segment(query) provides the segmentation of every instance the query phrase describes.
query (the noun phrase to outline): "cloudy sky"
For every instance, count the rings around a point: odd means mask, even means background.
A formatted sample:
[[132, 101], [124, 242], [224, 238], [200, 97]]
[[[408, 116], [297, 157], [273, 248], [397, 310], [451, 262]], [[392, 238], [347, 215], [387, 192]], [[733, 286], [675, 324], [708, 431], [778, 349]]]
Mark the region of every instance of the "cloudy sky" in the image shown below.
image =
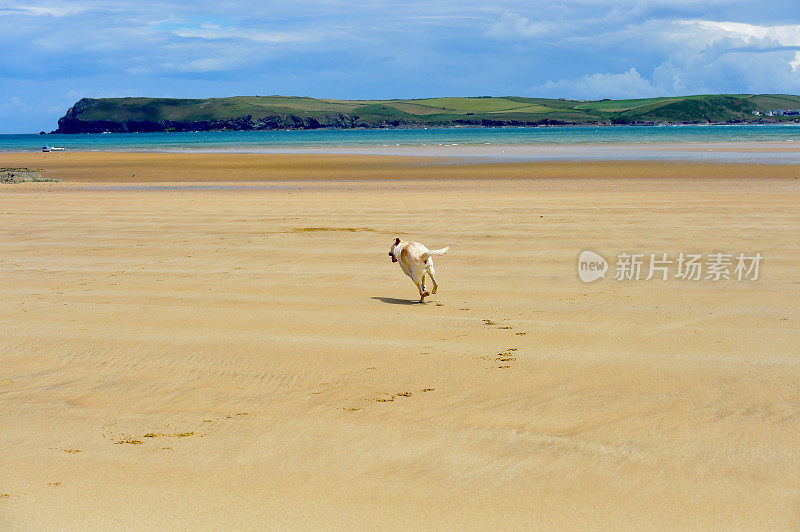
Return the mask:
[[513, 1], [351, 1], [195, 0], [189, 3], [171, 0], [0, 0], [0, 134], [55, 129], [57, 118], [80, 97], [132, 96], [199, 97], [278, 94], [338, 98], [404, 98], [458, 95], [510, 95], [587, 98], [613, 98], [705, 93], [800, 92], [800, 4], [797, 0], [762, 2], [752, 1]]

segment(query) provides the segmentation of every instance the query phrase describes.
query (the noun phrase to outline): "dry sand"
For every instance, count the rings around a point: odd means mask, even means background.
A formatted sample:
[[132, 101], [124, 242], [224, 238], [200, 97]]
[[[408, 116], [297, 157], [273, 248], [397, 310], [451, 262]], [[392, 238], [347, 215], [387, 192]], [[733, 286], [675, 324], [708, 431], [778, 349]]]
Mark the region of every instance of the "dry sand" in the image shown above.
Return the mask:
[[[440, 165], [418, 160], [406, 168], [410, 177], [482, 176], [573, 175], [575, 179], [504, 179], [386, 182], [307, 181], [279, 189], [97, 190], [75, 180], [126, 182], [110, 154], [70, 154], [65, 183], [6, 185], [0, 193], [0, 528], [182, 528], [391, 527], [792, 528], [800, 527], [800, 281], [797, 258], [800, 188], [792, 167], [739, 167], [626, 163], [552, 163], [522, 166]], [[619, 252], [760, 251], [765, 257], [758, 282], [604, 281], [583, 285], [575, 275], [577, 254], [586, 248], [613, 258]], [[148, 180], [159, 179], [210, 180], [215, 169], [230, 167], [238, 180], [254, 179], [269, 169], [243, 157], [120, 155]], [[441, 291], [425, 305], [414, 304], [415, 287], [385, 255], [395, 235], [454, 248], [436, 262]], [[349, 176], [398, 177], [410, 160], [353, 158], [330, 166], [331, 175]], [[297, 179], [290, 162], [321, 178], [326, 159], [258, 156], [268, 168], [289, 167], [281, 177]], [[4, 154], [0, 165], [30, 166], [24, 156]], [[718, 179], [686, 179], [699, 170]]]

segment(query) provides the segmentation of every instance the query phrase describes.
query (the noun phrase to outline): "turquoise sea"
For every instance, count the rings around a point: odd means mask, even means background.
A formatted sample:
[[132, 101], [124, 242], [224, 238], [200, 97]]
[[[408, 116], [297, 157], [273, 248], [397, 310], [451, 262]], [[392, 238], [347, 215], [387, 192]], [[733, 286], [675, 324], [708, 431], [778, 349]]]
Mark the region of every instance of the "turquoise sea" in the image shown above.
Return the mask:
[[[785, 125], [710, 125], [664, 126], [557, 127], [453, 128], [341, 130], [243, 131], [160, 133], [118, 133], [62, 135], [12, 134], [0, 135], [0, 151], [41, 151], [43, 146], [58, 146], [74, 151], [208, 151], [217, 152], [346, 151], [381, 153], [419, 152], [423, 149], [435, 149], [446, 154], [448, 148], [459, 147], [462, 156], [469, 147], [513, 147], [518, 158], [608, 158], [610, 147], [626, 146], [637, 150], [619, 151], [619, 158], [649, 158], [664, 145], [732, 145], [736, 143], [757, 147], [762, 145], [794, 147], [793, 143], [800, 143], [800, 124]], [[783, 162], [800, 161], [800, 156], [783, 154], [779, 158]], [[675, 152], [673, 147], [668, 157], [699, 156]], [[759, 159], [758, 155], [749, 154], [746, 159]], [[764, 152], [762, 158], [771, 157]]]

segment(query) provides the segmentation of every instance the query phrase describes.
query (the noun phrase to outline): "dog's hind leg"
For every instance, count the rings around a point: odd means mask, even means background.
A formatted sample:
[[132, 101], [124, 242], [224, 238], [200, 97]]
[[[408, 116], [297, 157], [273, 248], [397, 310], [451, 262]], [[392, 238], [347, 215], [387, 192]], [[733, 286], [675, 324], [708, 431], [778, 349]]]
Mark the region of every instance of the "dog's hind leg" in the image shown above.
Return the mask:
[[420, 295], [420, 302], [424, 302], [424, 298], [430, 294], [425, 288], [425, 280], [424, 278], [426, 270], [422, 269], [420, 272], [420, 270], [412, 271], [413, 275], [412, 279], [416, 285], [419, 291]]
[[420, 285], [418, 285], [418, 289], [420, 294], [420, 302], [424, 302], [425, 297], [430, 295], [430, 293], [429, 292], [425, 290], [424, 286]]
[[427, 273], [430, 277], [433, 284], [431, 291], [431, 294], [436, 294], [438, 288], [438, 284], [435, 277], [435, 270], [433, 265], [432, 262], [431, 263], [427, 268]]

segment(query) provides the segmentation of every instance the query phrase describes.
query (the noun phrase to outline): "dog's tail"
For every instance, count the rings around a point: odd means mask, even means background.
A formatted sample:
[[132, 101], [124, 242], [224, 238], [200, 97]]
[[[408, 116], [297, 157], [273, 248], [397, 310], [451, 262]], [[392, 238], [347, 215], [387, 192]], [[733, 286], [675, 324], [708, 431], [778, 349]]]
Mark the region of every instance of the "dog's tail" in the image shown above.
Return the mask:
[[423, 253], [420, 258], [424, 263], [432, 256], [438, 256], [446, 254], [450, 250], [451, 245], [449, 245], [444, 248], [439, 249], [435, 250], [429, 250]]

